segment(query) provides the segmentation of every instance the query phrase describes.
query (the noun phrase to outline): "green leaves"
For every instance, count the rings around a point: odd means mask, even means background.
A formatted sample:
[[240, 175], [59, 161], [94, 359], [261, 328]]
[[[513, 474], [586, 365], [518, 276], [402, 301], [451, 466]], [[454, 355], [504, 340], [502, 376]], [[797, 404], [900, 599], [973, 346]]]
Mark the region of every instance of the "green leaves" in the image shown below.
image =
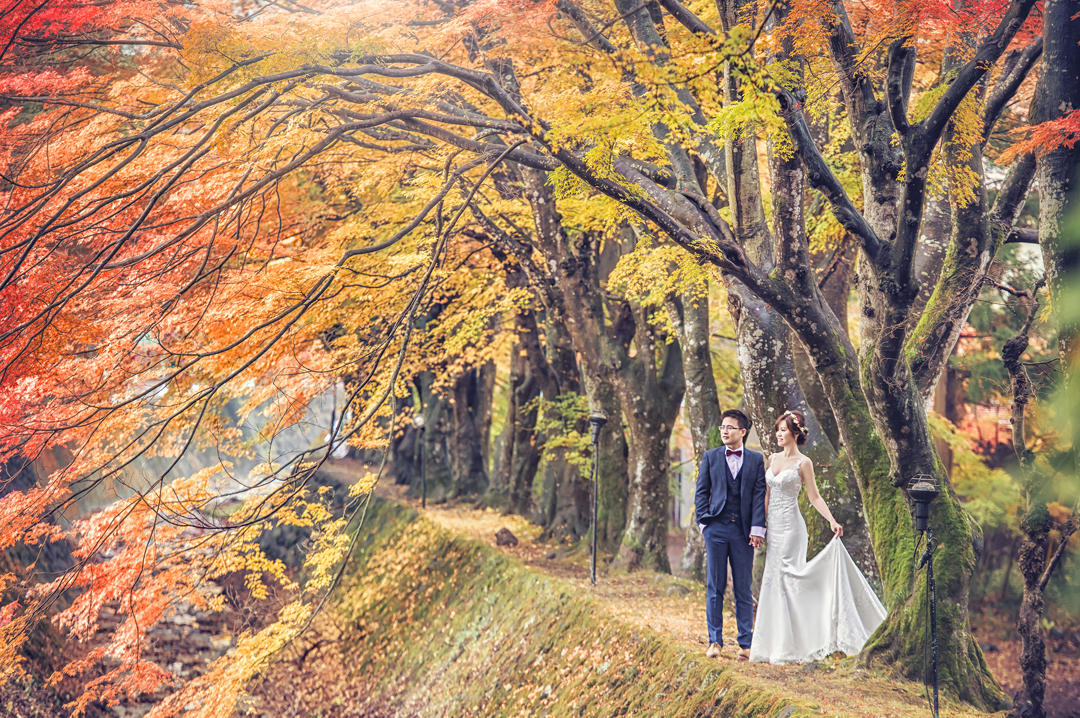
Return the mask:
[[558, 395], [552, 399], [537, 396], [522, 408], [526, 412], [538, 410], [537, 430], [545, 436], [544, 455], [558, 451], [565, 460], [580, 471], [585, 476], [589, 470], [590, 454], [590, 436], [586, 421], [589, 410], [586, 396], [570, 392]]
[[780, 112], [780, 103], [773, 89], [776, 84], [786, 86], [794, 81], [794, 65], [788, 61], [769, 64], [752, 74], [748, 72], [741, 73], [743, 81], [741, 85], [742, 95], [740, 99], [726, 102], [707, 123], [706, 128], [725, 141], [730, 141], [760, 136], [772, 142], [778, 153], [787, 160], [794, 155], [794, 147]]

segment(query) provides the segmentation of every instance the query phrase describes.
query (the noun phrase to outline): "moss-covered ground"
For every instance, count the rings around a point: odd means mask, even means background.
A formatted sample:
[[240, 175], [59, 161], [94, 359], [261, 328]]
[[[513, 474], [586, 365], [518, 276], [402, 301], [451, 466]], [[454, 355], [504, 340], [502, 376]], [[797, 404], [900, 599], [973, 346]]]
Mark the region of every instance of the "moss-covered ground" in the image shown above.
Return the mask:
[[[852, 659], [834, 659], [801, 667], [735, 663], [732, 636], [721, 660], [704, 657], [703, 588], [660, 574], [601, 575], [596, 586], [590, 584], [584, 556], [554, 557], [552, 547], [538, 541], [534, 527], [493, 511], [431, 506], [422, 516], [397, 501], [376, 502], [365, 524], [363, 541], [332, 607], [321, 614], [313, 630], [293, 645], [251, 687], [251, 696], [239, 713], [247, 715], [365, 716], [869, 716], [928, 716], [923, 687], [858, 669]], [[506, 525], [521, 539], [517, 547], [495, 548], [494, 531]], [[941, 715], [960, 716], [984, 715], [947, 701]]]

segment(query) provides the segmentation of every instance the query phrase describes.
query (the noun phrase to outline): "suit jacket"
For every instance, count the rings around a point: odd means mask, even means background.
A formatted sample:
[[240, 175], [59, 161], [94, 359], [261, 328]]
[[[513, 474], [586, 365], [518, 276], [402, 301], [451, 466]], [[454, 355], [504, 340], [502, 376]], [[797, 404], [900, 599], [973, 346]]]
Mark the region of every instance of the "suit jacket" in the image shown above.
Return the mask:
[[[695, 508], [697, 521], [703, 524], [720, 515], [726, 505], [730, 472], [726, 459], [725, 446], [707, 450], [702, 457], [695, 495]], [[766, 527], [765, 502], [766, 483], [764, 458], [760, 453], [747, 449], [744, 444], [742, 465], [736, 478], [740, 488], [740, 503], [739, 510], [744, 528], [749, 536], [752, 527]]]

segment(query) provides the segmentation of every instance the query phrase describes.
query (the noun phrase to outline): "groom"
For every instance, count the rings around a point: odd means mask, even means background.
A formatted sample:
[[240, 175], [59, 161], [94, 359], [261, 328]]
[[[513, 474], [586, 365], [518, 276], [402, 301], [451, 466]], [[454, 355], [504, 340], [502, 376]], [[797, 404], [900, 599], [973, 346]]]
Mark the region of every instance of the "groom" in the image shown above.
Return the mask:
[[707, 555], [707, 596], [706, 613], [710, 644], [705, 654], [711, 658], [719, 657], [722, 644], [722, 604], [727, 578], [727, 563], [731, 564], [739, 649], [736, 660], [748, 661], [753, 627], [753, 603], [751, 589], [754, 548], [763, 545], [765, 532], [765, 496], [766, 486], [764, 460], [761, 454], [744, 448], [743, 441], [751, 426], [750, 419], [740, 410], [723, 411], [720, 429], [724, 446], [706, 451], [702, 458], [695, 495], [695, 509], [698, 522], [703, 532]]

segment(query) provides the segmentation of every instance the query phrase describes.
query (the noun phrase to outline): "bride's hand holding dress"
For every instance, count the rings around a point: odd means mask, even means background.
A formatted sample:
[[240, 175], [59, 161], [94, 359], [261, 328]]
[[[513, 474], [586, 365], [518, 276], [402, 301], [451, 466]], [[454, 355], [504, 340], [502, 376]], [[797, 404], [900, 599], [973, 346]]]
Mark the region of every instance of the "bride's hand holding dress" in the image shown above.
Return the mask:
[[[768, 487], [768, 515], [767, 549], [749, 660], [776, 663], [798, 663], [817, 660], [837, 651], [849, 654], [857, 653], [885, 616], [884, 608], [840, 540], [843, 530], [818, 492], [810, 459], [799, 453], [788, 427], [782, 428], [778, 419], [778, 441], [785, 450], [772, 456], [766, 475]], [[810, 504], [828, 521], [835, 538], [812, 559], [806, 560], [808, 540], [806, 525], [798, 505], [798, 497], [805, 487]]]

